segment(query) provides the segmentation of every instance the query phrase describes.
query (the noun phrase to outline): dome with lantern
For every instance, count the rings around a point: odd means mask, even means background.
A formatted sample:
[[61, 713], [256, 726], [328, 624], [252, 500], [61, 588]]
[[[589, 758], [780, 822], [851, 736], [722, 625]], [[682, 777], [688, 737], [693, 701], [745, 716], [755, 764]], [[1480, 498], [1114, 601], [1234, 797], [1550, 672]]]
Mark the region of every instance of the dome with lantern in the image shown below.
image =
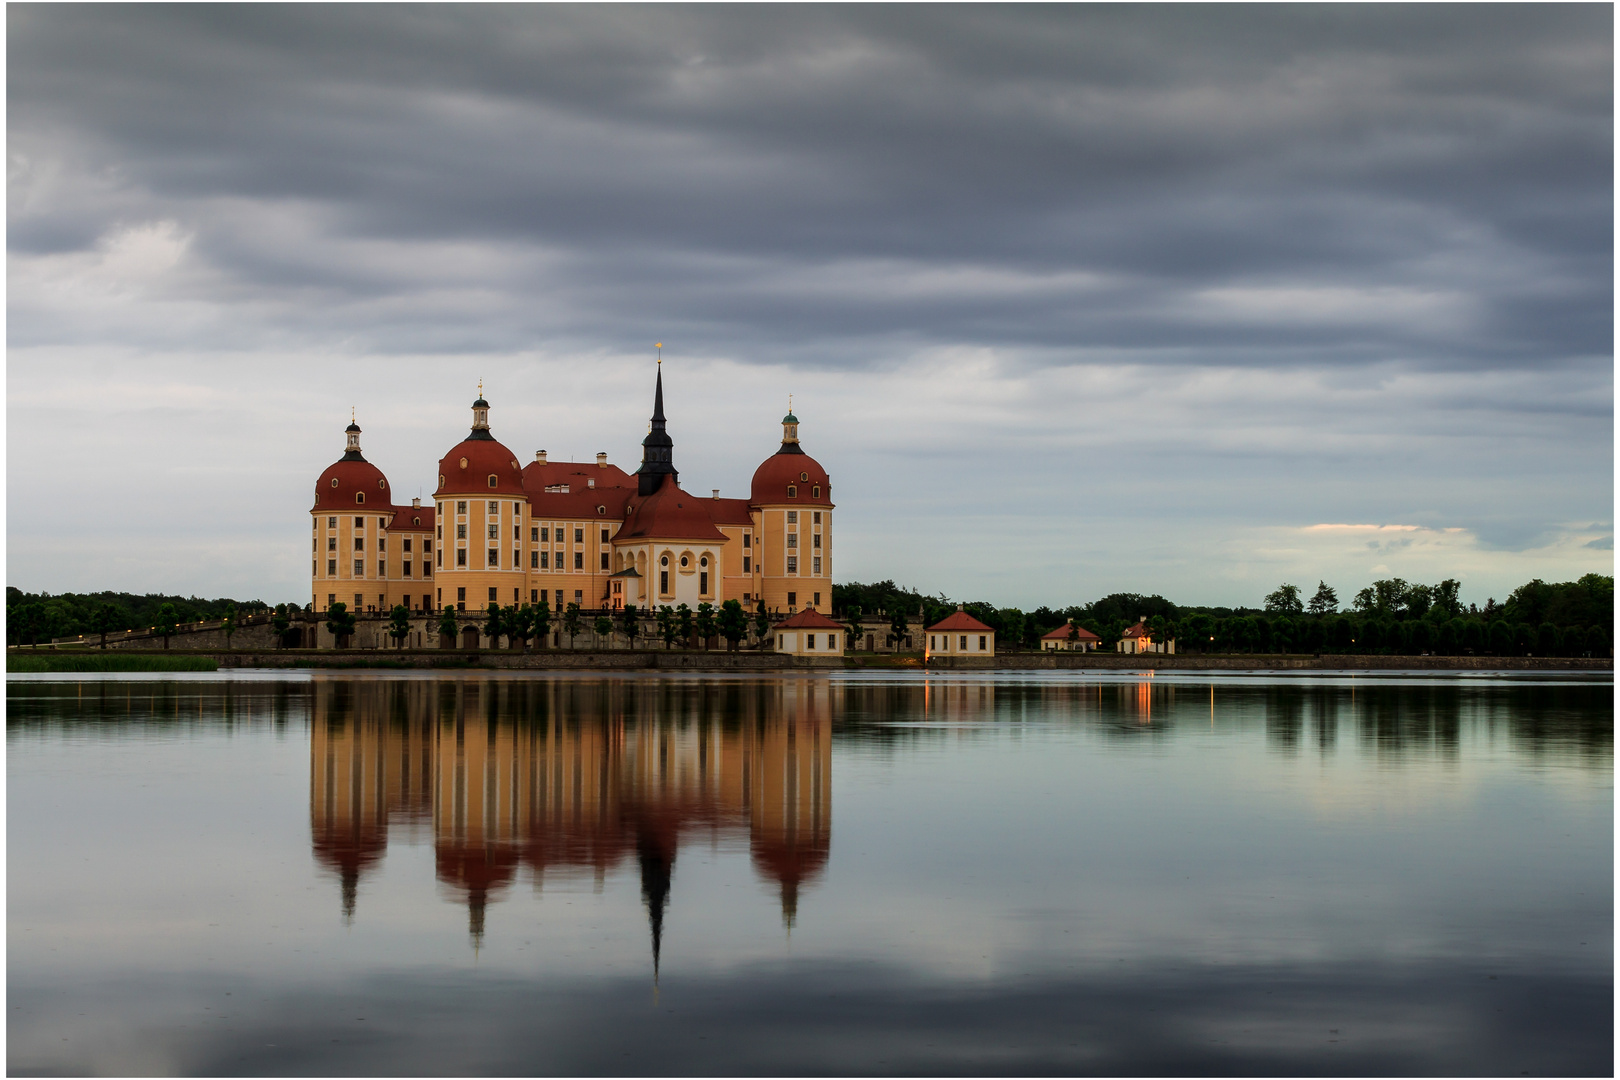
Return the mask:
[[327, 511], [350, 510], [360, 506], [389, 507], [392, 502], [388, 482], [382, 471], [363, 457], [359, 442], [361, 428], [352, 420], [346, 431], [346, 449], [342, 457], [323, 471], [316, 484], [313, 510]]
[[522, 473], [515, 454], [495, 439], [490, 432], [488, 420], [489, 403], [484, 399], [480, 388], [480, 394], [473, 404], [473, 424], [468, 436], [449, 450], [439, 462], [437, 496], [477, 494], [524, 497]]
[[807, 505], [828, 508], [832, 506], [829, 476], [819, 463], [803, 451], [798, 438], [798, 419], [790, 410], [782, 419], [784, 435], [780, 449], [757, 468], [751, 483], [751, 502], [755, 505]]

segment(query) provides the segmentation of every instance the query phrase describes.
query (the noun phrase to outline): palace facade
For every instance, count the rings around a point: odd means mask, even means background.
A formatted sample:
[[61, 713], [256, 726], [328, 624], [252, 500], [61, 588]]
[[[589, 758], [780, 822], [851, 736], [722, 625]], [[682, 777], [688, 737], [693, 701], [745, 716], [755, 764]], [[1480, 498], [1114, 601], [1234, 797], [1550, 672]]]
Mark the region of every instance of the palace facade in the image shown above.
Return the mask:
[[637, 472], [627, 473], [598, 453], [594, 462], [550, 461], [543, 449], [526, 465], [491, 433], [489, 402], [479, 393], [469, 434], [441, 457], [433, 505], [395, 505], [387, 477], [362, 455], [359, 425], [349, 424], [344, 455], [319, 475], [312, 516], [312, 611], [343, 601], [353, 611], [388, 611], [400, 604], [419, 614], [450, 607], [463, 612], [546, 600], [556, 612], [572, 602], [590, 611], [739, 602], [748, 610], [829, 610], [832, 594], [832, 510], [829, 475], [799, 444], [797, 416], [783, 416], [781, 446], [755, 470], [747, 499], [696, 496], [681, 488], [666, 423], [660, 364], [650, 426]]

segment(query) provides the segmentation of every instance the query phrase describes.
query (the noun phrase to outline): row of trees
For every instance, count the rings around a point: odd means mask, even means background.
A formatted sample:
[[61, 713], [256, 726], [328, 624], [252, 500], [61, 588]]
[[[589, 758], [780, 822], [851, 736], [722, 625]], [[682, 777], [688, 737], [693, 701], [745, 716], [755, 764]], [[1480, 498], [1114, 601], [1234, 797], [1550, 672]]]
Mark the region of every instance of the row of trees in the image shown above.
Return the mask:
[[269, 605], [259, 600], [239, 601], [227, 598], [208, 599], [157, 594], [135, 594], [109, 591], [87, 594], [30, 593], [7, 587], [7, 635], [9, 644], [23, 645], [82, 635], [88, 638], [126, 630], [168, 626], [172, 628], [185, 623], [215, 621], [229, 617], [233, 620], [270, 611]]
[[[543, 648], [547, 636], [554, 629], [568, 637], [570, 649], [586, 628], [586, 614], [578, 603], [569, 603], [560, 613], [554, 614], [548, 601], [502, 606], [492, 602], [475, 620], [466, 618], [470, 614], [446, 606], [438, 616], [437, 631], [443, 637], [455, 638], [468, 629], [480, 633], [494, 649], [504, 638], [510, 646], [525, 649], [532, 638]], [[716, 636], [725, 639], [733, 650], [748, 635], [751, 619], [738, 600], [729, 600], [717, 607], [705, 601], [694, 610], [687, 604], [661, 606], [651, 613], [657, 633], [668, 649], [695, 640], [704, 648]], [[648, 614], [628, 604], [613, 616], [598, 612], [589, 626], [598, 638], [611, 641], [615, 635], [622, 637], [628, 648], [633, 648]], [[342, 645], [353, 634], [358, 620], [341, 601], [328, 607], [325, 626]], [[386, 633], [402, 648], [412, 629], [410, 610], [402, 605], [393, 608]], [[762, 604], [751, 620], [755, 634], [761, 638], [769, 631], [770, 621]]]
[[[1179, 606], [1160, 596], [1117, 592], [1088, 604], [1055, 609], [1044, 605], [1031, 611], [967, 601], [962, 608], [996, 630], [999, 645], [1035, 649], [1044, 634], [1068, 624], [1096, 633], [1106, 649], [1142, 617], [1156, 637], [1178, 639], [1178, 649], [1215, 652], [1412, 653], [1570, 656], [1608, 655], [1612, 645], [1613, 577], [1590, 573], [1573, 582], [1552, 584], [1536, 579], [1515, 589], [1503, 604], [1489, 598], [1483, 607], [1459, 601], [1460, 583], [1452, 578], [1429, 586], [1393, 578], [1376, 581], [1356, 593], [1347, 612], [1341, 611], [1337, 590], [1321, 581], [1308, 600], [1294, 584], [1285, 583], [1264, 598], [1261, 608]], [[887, 644], [902, 642], [914, 623], [925, 628], [955, 610], [956, 604], [943, 595], [931, 598], [888, 582], [834, 586], [834, 606], [855, 628], [863, 613], [882, 613]]]

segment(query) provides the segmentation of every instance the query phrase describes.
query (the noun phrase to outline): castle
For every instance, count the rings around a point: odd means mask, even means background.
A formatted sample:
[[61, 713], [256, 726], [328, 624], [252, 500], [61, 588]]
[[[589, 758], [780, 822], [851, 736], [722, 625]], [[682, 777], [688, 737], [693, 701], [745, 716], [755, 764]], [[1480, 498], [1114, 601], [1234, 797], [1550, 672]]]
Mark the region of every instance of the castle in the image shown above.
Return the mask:
[[356, 612], [386, 612], [399, 605], [418, 613], [547, 602], [557, 612], [571, 603], [589, 611], [741, 602], [745, 609], [827, 611], [832, 597], [832, 505], [828, 473], [800, 447], [796, 415], [784, 415], [781, 446], [755, 470], [747, 499], [695, 496], [681, 489], [665, 418], [660, 363], [651, 420], [639, 469], [630, 475], [597, 453], [595, 463], [550, 461], [543, 449], [526, 466], [492, 434], [483, 392], [472, 404], [472, 430], [441, 457], [433, 505], [396, 505], [388, 479], [361, 453], [359, 425], [350, 422], [344, 455], [319, 475], [312, 509], [312, 610], [323, 611], [340, 601]]

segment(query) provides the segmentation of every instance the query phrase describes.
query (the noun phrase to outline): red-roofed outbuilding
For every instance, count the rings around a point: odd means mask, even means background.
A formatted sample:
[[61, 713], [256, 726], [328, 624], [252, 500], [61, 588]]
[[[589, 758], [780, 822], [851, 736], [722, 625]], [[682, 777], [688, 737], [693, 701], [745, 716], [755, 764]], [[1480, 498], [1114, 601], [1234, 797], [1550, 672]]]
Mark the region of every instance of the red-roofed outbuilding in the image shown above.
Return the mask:
[[926, 629], [927, 643], [924, 659], [936, 656], [995, 656], [995, 630], [964, 611], [959, 606], [957, 611]]

